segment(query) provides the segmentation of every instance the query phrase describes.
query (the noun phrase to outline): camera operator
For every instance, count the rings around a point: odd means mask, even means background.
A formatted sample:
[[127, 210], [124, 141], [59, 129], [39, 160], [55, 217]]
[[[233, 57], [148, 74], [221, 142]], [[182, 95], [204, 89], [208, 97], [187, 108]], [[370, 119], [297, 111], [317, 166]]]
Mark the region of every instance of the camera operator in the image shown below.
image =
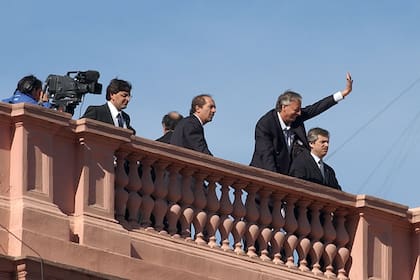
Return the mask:
[[95, 106], [89, 106], [84, 114], [81, 118], [88, 118], [100, 121], [120, 127], [126, 128], [132, 130], [134, 134], [136, 133], [134, 128], [130, 127], [130, 119], [129, 115], [122, 110], [126, 108], [131, 98], [131, 84], [126, 81], [118, 79], [113, 79], [108, 86], [106, 92], [106, 98], [107, 102], [103, 105]]
[[51, 104], [48, 101], [48, 97], [42, 90], [42, 82], [33, 75], [23, 77], [18, 83], [15, 91], [11, 97], [1, 100], [4, 102], [11, 103], [9, 104], [24, 103], [35, 104], [40, 105], [47, 108], [51, 108]]

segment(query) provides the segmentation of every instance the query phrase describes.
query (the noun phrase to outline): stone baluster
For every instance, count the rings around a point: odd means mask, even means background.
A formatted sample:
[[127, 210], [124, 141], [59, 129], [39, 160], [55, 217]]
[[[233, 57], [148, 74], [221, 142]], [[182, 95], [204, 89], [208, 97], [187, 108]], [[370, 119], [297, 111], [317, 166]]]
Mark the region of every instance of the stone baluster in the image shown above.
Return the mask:
[[286, 238], [284, 246], [285, 250], [286, 258], [286, 266], [290, 268], [296, 268], [294, 261], [294, 257], [293, 253], [298, 243], [298, 238], [295, 233], [298, 227], [298, 224], [294, 213], [295, 207], [295, 203], [298, 198], [292, 195], [287, 195], [285, 201], [286, 199], [285, 209], [286, 221], [284, 227], [286, 231]]
[[245, 216], [247, 223], [247, 227], [245, 236], [246, 238], [247, 255], [252, 258], [258, 257], [256, 250], [255, 243], [259, 234], [259, 227], [257, 223], [259, 217], [259, 213], [256, 202], [256, 194], [259, 189], [260, 188], [254, 185], [249, 185], [246, 189], [248, 194], [245, 205], [246, 209], [246, 216]]
[[154, 206], [154, 201], [151, 195], [154, 191], [154, 184], [151, 175], [152, 165], [156, 159], [149, 158], [145, 158], [145, 159], [141, 161], [142, 173], [142, 187], [139, 193], [142, 195], [141, 216], [141, 223], [140, 221], [141, 226], [149, 230], [153, 229], [151, 226], [151, 216]]
[[179, 220], [181, 227], [181, 237], [188, 241], [192, 241], [191, 232], [191, 224], [193, 219], [194, 213], [194, 209], [192, 208], [192, 204], [194, 200], [194, 195], [192, 191], [192, 182], [194, 170], [188, 168], [184, 168], [186, 169], [181, 170], [182, 179], [181, 184], [182, 195], [181, 202], [181, 207], [182, 207], [181, 211], [180, 220]]
[[272, 194], [273, 205], [272, 216], [272, 220], [273, 234], [271, 242], [272, 247], [273, 261], [276, 264], [284, 264], [283, 260], [282, 262], [281, 249], [283, 248], [283, 244], [285, 240], [285, 234], [283, 228], [285, 221], [284, 217], [282, 213], [282, 207], [283, 203], [282, 200], [285, 195], [277, 191]]
[[320, 262], [324, 248], [323, 244], [320, 240], [324, 233], [320, 218], [320, 209], [324, 206], [320, 203], [315, 202], [310, 205], [311, 221], [311, 231], [309, 237], [312, 242], [312, 246], [309, 253], [311, 259], [312, 269], [312, 274], [319, 276], [323, 275], [321, 268]]
[[217, 188], [216, 182], [220, 178], [213, 176], [207, 178], [208, 182], [207, 193], [207, 203], [206, 208], [208, 215], [208, 221], [206, 227], [206, 229], [209, 241], [208, 242], [208, 246], [212, 248], [220, 246], [217, 244], [216, 233], [220, 223], [220, 217], [218, 212], [220, 205], [219, 201], [216, 194], [216, 186]]
[[261, 260], [266, 261], [271, 261], [271, 258], [269, 256], [268, 245], [270, 241], [273, 234], [272, 230], [269, 226], [272, 221], [272, 216], [270, 212], [269, 205], [271, 192], [273, 191], [262, 188], [259, 192], [260, 202], [260, 213], [259, 217], [260, 233], [258, 240], [258, 243], [260, 251], [260, 256]]
[[229, 187], [234, 181], [228, 178], [224, 178], [220, 181], [221, 187], [221, 193], [219, 213], [220, 213], [220, 222], [219, 229], [221, 236], [221, 248], [225, 251], [229, 251], [233, 249], [229, 245], [229, 234], [231, 233], [233, 225], [233, 221], [229, 216], [232, 212], [233, 206], [229, 198]]
[[347, 215], [348, 211], [340, 207], [335, 213], [335, 217], [337, 233], [336, 240], [335, 242], [338, 248], [337, 253], [336, 259], [337, 269], [338, 275], [337, 273], [337, 278], [341, 280], [345, 280], [349, 279], [346, 272], [345, 267], [350, 255], [350, 250], [345, 247], [349, 241], [349, 235], [346, 229], [345, 224], [345, 216]]
[[311, 247], [311, 240], [306, 236], [310, 233], [311, 229], [310, 223], [309, 223], [307, 214], [308, 206], [312, 201], [306, 199], [298, 200], [298, 228], [297, 232], [299, 239], [297, 250], [299, 258], [299, 269], [302, 271], [309, 271], [307, 257], [309, 251]]
[[234, 192], [234, 199], [232, 215], [234, 219], [234, 222], [232, 232], [233, 237], [234, 241], [234, 252], [239, 255], [245, 255], [245, 251], [242, 248], [242, 240], [243, 240], [246, 228], [246, 224], [243, 219], [246, 213], [246, 209], [242, 201], [243, 188], [244, 189], [248, 183], [241, 182], [237, 182], [233, 184]]
[[168, 209], [168, 204], [166, 199], [168, 192], [168, 183], [166, 179], [167, 177], [167, 173], [165, 170], [169, 164], [169, 162], [160, 160], [154, 164], [155, 178], [155, 188], [153, 194], [153, 196], [155, 199], [153, 214], [155, 221], [154, 229], [162, 234], [168, 233], [164, 229], [164, 218], [166, 213]]
[[[32, 274], [27, 270], [29, 270], [29, 266], [27, 264], [23, 263], [18, 263], [16, 266], [16, 273], [14, 277], [13, 278], [17, 280], [24, 280], [30, 278], [28, 277], [32, 277]], [[7, 273], [10, 274], [6, 277], [1, 279], [11, 279], [12, 277], [12, 273]], [[34, 275], [33, 277], [35, 278], [36, 276]]]
[[135, 228], [139, 226], [139, 222], [140, 208], [142, 201], [142, 199], [138, 193], [142, 186], [140, 176], [139, 178], [138, 170], [139, 166], [138, 161], [140, 160], [138, 155], [134, 154], [130, 154], [127, 158], [129, 165], [129, 172], [128, 176], [129, 180], [128, 184], [126, 188], [129, 191], [127, 204], [128, 216], [128, 221], [131, 227]]
[[178, 202], [179, 202], [182, 196], [180, 182], [180, 176], [178, 172], [181, 170], [181, 166], [172, 163], [168, 169], [169, 171], [168, 196], [167, 194], [168, 202], [168, 210], [167, 214], [168, 232], [171, 236], [177, 237], [181, 236], [177, 232], [177, 223], [180, 217], [182, 208]]
[[194, 201], [193, 205], [195, 210], [195, 214], [193, 219], [193, 223], [195, 230], [195, 242], [200, 245], [206, 245], [207, 243], [205, 240], [204, 231], [207, 221], [207, 213], [203, 209], [206, 207], [207, 201], [205, 193], [205, 189], [208, 186], [205, 186], [204, 179], [207, 175], [199, 172], [194, 174], [194, 182], [195, 182], [193, 191], [194, 195]]
[[331, 206], [327, 206], [323, 208], [324, 231], [324, 246], [325, 244], [324, 250], [323, 261], [324, 259], [325, 270], [324, 275], [329, 278], [335, 277], [336, 275], [334, 272], [333, 261], [336, 255], [337, 249], [336, 245], [333, 243], [336, 238], [336, 232], [332, 223], [335, 207]]
[[126, 173], [124, 168], [126, 152], [121, 151], [117, 151], [115, 155], [116, 157], [115, 183], [115, 217], [120, 223], [125, 222], [125, 216], [128, 197], [128, 193], [125, 189], [129, 181], [129, 179]]

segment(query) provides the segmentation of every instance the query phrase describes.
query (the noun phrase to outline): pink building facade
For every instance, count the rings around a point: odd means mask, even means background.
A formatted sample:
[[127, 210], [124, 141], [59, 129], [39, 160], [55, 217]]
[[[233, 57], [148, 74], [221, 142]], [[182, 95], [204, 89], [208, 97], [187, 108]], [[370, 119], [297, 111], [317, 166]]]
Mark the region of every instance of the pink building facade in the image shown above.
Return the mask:
[[282, 279], [379, 279], [420, 280], [420, 208], [409, 209], [403, 205], [365, 195], [354, 195], [286, 176], [224, 160], [181, 148], [133, 136], [130, 131], [88, 119], [72, 120], [71, 115], [26, 104], [13, 105], [0, 103], [0, 279]]

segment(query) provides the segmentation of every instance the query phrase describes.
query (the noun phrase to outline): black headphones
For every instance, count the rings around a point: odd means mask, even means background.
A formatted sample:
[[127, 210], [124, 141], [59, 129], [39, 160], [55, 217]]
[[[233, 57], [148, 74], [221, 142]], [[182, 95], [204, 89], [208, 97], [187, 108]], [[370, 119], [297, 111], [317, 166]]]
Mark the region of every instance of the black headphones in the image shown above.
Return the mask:
[[30, 76], [25, 77], [19, 81], [17, 89], [23, 93], [28, 94], [32, 94], [33, 89], [34, 91], [35, 84], [36, 84], [38, 80], [35, 76], [32, 75]]

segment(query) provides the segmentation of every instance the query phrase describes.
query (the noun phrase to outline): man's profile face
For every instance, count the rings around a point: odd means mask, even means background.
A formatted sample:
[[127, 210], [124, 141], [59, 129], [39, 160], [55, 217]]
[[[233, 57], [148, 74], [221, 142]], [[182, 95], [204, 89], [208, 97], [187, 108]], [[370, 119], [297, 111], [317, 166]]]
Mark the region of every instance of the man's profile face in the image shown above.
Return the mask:
[[290, 105], [282, 105], [282, 108], [280, 114], [284, 122], [288, 125], [289, 125], [296, 120], [297, 117], [301, 115], [301, 102], [298, 100], [293, 100], [288, 104]]
[[131, 97], [130, 92], [124, 91], [120, 91], [116, 93], [110, 95], [110, 100], [112, 103], [119, 111], [125, 109], [127, 106], [129, 102]]
[[213, 120], [211, 119], [213, 118], [216, 111], [216, 106], [214, 101], [211, 97], [205, 96], [204, 98], [206, 102], [202, 107], [196, 106], [196, 112], [195, 112], [202, 122], [204, 124]]
[[308, 143], [310, 144], [311, 152], [317, 156], [321, 159], [327, 155], [329, 146], [329, 138], [321, 135], [318, 135], [318, 139], [314, 142], [312, 143]]

